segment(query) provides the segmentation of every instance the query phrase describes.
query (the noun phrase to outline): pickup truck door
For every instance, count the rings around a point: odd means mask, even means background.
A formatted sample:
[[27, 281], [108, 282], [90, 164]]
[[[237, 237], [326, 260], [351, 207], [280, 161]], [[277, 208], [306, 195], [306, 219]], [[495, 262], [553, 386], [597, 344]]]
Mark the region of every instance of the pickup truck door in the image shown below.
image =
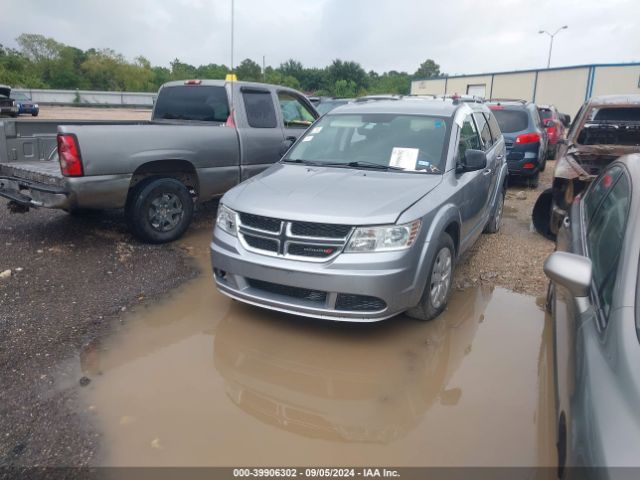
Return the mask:
[[278, 90], [277, 96], [279, 107], [279, 112], [281, 116], [281, 121], [283, 125], [285, 141], [293, 143], [319, 116], [309, 101], [300, 95], [290, 90]]
[[241, 182], [261, 172], [280, 159], [282, 153], [284, 138], [283, 128], [276, 109], [276, 100], [274, 92], [267, 88], [257, 86], [255, 87], [242, 86], [234, 92], [241, 99], [234, 99], [234, 113], [240, 148], [240, 166], [239, 173]]

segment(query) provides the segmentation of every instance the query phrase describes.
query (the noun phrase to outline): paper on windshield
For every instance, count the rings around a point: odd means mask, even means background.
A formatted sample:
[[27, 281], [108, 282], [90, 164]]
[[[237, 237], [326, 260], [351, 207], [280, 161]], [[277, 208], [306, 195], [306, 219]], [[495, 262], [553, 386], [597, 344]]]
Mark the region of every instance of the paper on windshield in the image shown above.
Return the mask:
[[419, 152], [419, 148], [394, 147], [391, 153], [389, 164], [390, 166], [402, 168], [408, 170], [416, 170], [416, 165]]

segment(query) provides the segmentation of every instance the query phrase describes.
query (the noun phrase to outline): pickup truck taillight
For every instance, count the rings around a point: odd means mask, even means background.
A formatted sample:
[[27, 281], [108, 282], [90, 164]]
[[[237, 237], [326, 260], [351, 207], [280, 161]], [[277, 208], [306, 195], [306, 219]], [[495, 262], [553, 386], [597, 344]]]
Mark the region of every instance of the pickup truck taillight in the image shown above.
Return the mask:
[[540, 135], [536, 133], [526, 133], [528, 134], [523, 134], [516, 137], [515, 143], [518, 144], [523, 144], [539, 142], [540, 140]]
[[71, 134], [57, 134], [58, 154], [62, 174], [65, 176], [70, 176], [75, 177], [83, 175], [83, 168], [79, 149], [76, 136]]

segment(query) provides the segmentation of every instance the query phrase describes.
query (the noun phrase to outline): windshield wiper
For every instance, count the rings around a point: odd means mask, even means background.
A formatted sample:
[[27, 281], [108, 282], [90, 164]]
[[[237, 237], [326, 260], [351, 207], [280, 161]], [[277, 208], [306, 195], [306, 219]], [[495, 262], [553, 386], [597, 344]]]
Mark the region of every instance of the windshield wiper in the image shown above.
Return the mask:
[[319, 162], [301, 159], [292, 159], [286, 158], [281, 160], [283, 162], [290, 163], [294, 163], [307, 165], [311, 165], [315, 166], [324, 165], [324, 163], [323, 162]]
[[324, 163], [321, 165], [328, 166], [342, 166], [356, 168], [373, 168], [375, 169], [386, 170], [402, 171], [406, 170], [400, 167], [380, 164], [374, 162], [362, 161], [350, 161], [352, 162], [340, 163], [342, 162], [328, 163]]

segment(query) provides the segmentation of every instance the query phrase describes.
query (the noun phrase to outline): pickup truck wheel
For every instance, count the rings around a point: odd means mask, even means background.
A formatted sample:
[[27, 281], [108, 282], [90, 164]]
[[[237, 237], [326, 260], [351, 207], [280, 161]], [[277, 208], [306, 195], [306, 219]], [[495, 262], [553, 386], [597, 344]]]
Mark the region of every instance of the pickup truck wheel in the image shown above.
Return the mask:
[[178, 180], [170, 178], [155, 178], [139, 184], [131, 194], [125, 212], [130, 229], [137, 237], [146, 242], [153, 243], [164, 243], [172, 241], [180, 237], [188, 227], [192, 219], [194, 206], [191, 196], [186, 186]]
[[527, 183], [528, 187], [534, 189], [538, 187], [539, 181], [539, 172], [536, 172], [535, 174], [527, 178]]
[[439, 239], [436, 249], [436, 253], [432, 261], [429, 269], [426, 283], [422, 297], [419, 304], [417, 306], [407, 310], [407, 315], [418, 320], [425, 321], [431, 320], [444, 311], [450, 296], [453, 272], [455, 250], [452, 238], [444, 232]]
[[501, 225], [504, 206], [505, 196], [505, 192], [502, 188], [499, 193], [499, 197], [496, 199], [497, 203], [495, 210], [489, 220], [489, 221], [485, 227], [484, 232], [493, 234], [499, 232]]

